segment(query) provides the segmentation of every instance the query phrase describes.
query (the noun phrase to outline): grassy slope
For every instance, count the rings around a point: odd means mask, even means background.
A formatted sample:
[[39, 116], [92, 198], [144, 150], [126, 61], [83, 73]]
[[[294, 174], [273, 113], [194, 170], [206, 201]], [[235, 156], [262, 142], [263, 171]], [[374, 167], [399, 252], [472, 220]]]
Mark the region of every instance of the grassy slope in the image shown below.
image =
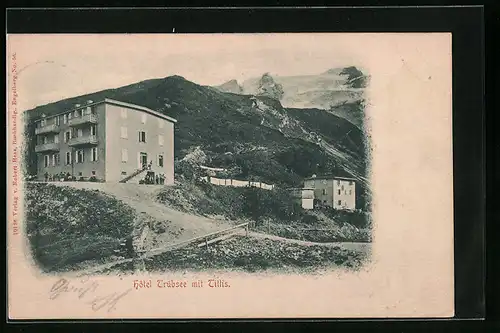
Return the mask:
[[[150, 272], [181, 271], [234, 271], [257, 272], [267, 271], [283, 273], [303, 273], [314, 274], [323, 270], [338, 267], [355, 271], [363, 266], [370, 254], [370, 249], [360, 251], [343, 248], [339, 246], [306, 246], [287, 242], [265, 239], [258, 239], [250, 237], [237, 236], [220, 243], [212, 244], [208, 249], [194, 245], [156, 256], [144, 262], [146, 270]], [[98, 272], [102, 274], [134, 274], [134, 264], [126, 263]]]
[[[133, 249], [128, 250], [119, 244], [136, 235], [138, 211], [113, 197], [96, 190], [86, 190], [40, 183], [28, 183], [26, 190], [26, 222], [28, 237], [34, 258], [44, 272], [56, 272], [87, 268], [94, 265], [113, 261], [121, 257], [134, 257]], [[338, 212], [330, 213], [326, 211], [314, 212], [305, 211], [292, 202], [285, 191], [269, 191], [251, 188], [232, 188], [186, 182], [173, 187], [167, 187], [159, 194], [159, 199], [165, 204], [192, 214], [211, 215], [223, 215], [237, 223], [244, 219], [256, 221], [256, 231], [267, 231], [267, 221], [271, 221], [271, 234], [298, 239], [319, 242], [346, 241], [364, 241], [369, 237], [363, 216], [343, 215]], [[201, 251], [197, 248], [187, 248], [154, 258], [148, 265], [147, 270], [182, 269], [240, 269], [251, 271], [289, 267], [301, 269], [315, 269], [322, 266], [335, 265], [358, 267], [364, 257], [363, 253], [337, 248], [323, 248], [263, 239], [237, 238], [225, 243], [213, 246], [210, 251]], [[302, 233], [299, 228], [310, 227], [329, 227], [332, 232]], [[358, 224], [359, 228], [354, 227], [351, 223]]]
[[174, 270], [203, 270], [207, 269], [220, 270], [240, 270], [252, 272], [271, 269], [288, 272], [292, 271], [316, 271], [324, 267], [337, 266], [342, 266], [347, 268], [356, 269], [362, 265], [367, 256], [364, 252], [354, 251], [338, 247], [306, 246], [265, 239], [254, 239], [240, 236], [232, 238], [222, 243], [211, 246], [208, 250], [194, 246], [174, 251], [164, 255], [157, 256], [146, 262], [146, 268], [150, 271], [163, 271], [167, 268]]
[[[134, 229], [134, 220], [137, 214], [132, 208], [111, 197], [96, 191], [80, 190], [43, 184], [36, 184], [28, 183], [26, 190], [25, 206], [26, 214], [26, 226], [33, 256], [42, 269], [47, 272], [63, 270], [88, 260], [96, 260], [100, 262], [112, 259], [115, 255], [114, 249], [123, 249], [120, 243], [131, 237]], [[125, 251], [120, 254], [126, 256], [130, 256], [134, 253]]]
[[[173, 208], [194, 214], [209, 216], [217, 215], [226, 217], [236, 223], [242, 219], [254, 221], [256, 230], [288, 238], [318, 242], [328, 242], [345, 241], [362, 242], [371, 241], [371, 224], [368, 214], [360, 212], [344, 212], [326, 208], [319, 210], [310, 211], [302, 209], [293, 199], [287, 191], [278, 189], [272, 191], [253, 188], [238, 188], [227, 186], [217, 186], [201, 182], [180, 181], [173, 187], [167, 187], [158, 194], [159, 201]], [[302, 229], [329, 229], [327, 230], [304, 230]]]

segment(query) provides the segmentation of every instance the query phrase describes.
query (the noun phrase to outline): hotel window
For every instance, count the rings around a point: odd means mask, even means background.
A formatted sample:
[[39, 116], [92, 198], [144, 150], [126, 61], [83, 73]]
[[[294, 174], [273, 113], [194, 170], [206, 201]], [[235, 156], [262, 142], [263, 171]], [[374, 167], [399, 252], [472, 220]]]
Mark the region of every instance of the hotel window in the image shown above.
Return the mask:
[[349, 190], [349, 195], [352, 195], [352, 190]]
[[72, 114], [70, 111], [70, 114], [69, 112], [67, 116], [69, 117], [67, 117], [69, 121], [70, 120], [72, 119]]
[[91, 161], [97, 161], [98, 159], [98, 152], [96, 147], [92, 148], [91, 149]]
[[59, 163], [57, 163], [58, 161], [57, 154], [53, 154], [52, 157], [52, 166], [55, 166]]
[[128, 160], [128, 153], [127, 149], [122, 149], [121, 154], [121, 159], [123, 163], [126, 163]]
[[127, 110], [124, 108], [122, 108], [121, 111], [121, 118], [126, 119], [127, 117]]
[[77, 163], [84, 163], [84, 150], [82, 149], [77, 151]]
[[341, 190], [339, 188], [338, 193], [339, 196], [341, 194]]
[[43, 142], [42, 140], [43, 144], [47, 144], [48, 142], [48, 140], [46, 136], [43, 136], [43, 140], [42, 138]]
[[71, 130], [70, 132], [69, 130], [65, 132], [64, 135], [64, 142], [68, 142], [70, 140], [71, 136]]
[[344, 185], [342, 185], [341, 189], [344, 190]]
[[59, 136], [60, 135], [56, 134], [54, 136], [54, 143], [59, 143]]
[[158, 117], [159, 128], [163, 128], [164, 124], [163, 120], [159, 118]]
[[92, 125], [90, 128], [90, 135], [95, 136], [96, 134], [96, 125]]
[[148, 116], [144, 113], [142, 113], [141, 116], [141, 121], [142, 123], [146, 123], [147, 117]]
[[44, 167], [48, 167], [49, 165], [49, 155], [44, 155]]
[[81, 109], [80, 112], [80, 117], [83, 117], [85, 114], [85, 109]]
[[341, 200], [338, 200], [338, 204], [340, 207], [341, 204]]
[[121, 127], [121, 138], [125, 138], [124, 139], [128, 138], [128, 136], [127, 127]]
[[56, 116], [55, 119], [55, 123], [58, 127], [60, 124], [60, 116]]
[[163, 155], [159, 154], [161, 155], [158, 155], [158, 165], [159, 167], [163, 167], [164, 165], [163, 159]]
[[75, 110], [74, 113], [74, 118], [77, 118], [79, 114], [78, 110]]
[[40, 126], [43, 127], [46, 125], [46, 121], [44, 118], [42, 121], [41, 119]]
[[340, 185], [340, 180], [337, 180], [337, 185]]
[[164, 144], [164, 139], [163, 135], [159, 135], [158, 138], [158, 142], [160, 146], [163, 146]]
[[139, 142], [146, 142], [146, 132], [144, 131], [139, 131]]
[[128, 173], [125, 171], [121, 171], [121, 175], [125, 175]]
[[66, 124], [68, 120], [68, 114], [64, 114], [63, 117], [63, 123]]
[[66, 165], [70, 165], [72, 161], [72, 156], [71, 152], [66, 152], [66, 162], [65, 160]]
[[83, 129], [79, 128], [76, 133], [77, 133], [76, 137], [82, 137], [83, 135]]
[[323, 189], [322, 192], [323, 195], [326, 195], [326, 189]]

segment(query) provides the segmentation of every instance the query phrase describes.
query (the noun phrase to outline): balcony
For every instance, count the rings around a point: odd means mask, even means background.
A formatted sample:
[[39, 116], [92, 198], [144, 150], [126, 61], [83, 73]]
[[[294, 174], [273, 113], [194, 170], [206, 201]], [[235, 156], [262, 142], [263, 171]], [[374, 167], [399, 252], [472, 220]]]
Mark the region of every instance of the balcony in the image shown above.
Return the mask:
[[59, 144], [57, 143], [47, 143], [45, 144], [36, 145], [35, 147], [35, 151], [36, 153], [47, 152], [59, 151]]
[[98, 140], [96, 135], [88, 135], [86, 136], [72, 138], [68, 141], [68, 145], [76, 147], [77, 146], [91, 146], [96, 145], [98, 144]]
[[60, 130], [58, 125], [56, 124], [50, 124], [52, 125], [48, 125], [41, 127], [35, 128], [35, 134], [37, 135], [47, 133], [58, 133]]
[[89, 114], [79, 117], [73, 118], [69, 120], [68, 121], [69, 126], [79, 126], [87, 124], [93, 124], [97, 123], [97, 115], [93, 114]]

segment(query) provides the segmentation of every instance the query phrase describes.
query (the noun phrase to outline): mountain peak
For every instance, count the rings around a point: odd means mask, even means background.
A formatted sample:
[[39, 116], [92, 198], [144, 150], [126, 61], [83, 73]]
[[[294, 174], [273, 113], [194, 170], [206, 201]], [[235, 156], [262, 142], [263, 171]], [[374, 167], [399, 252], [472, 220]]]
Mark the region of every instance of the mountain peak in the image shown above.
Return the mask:
[[268, 73], [264, 73], [258, 83], [257, 95], [270, 97], [274, 99], [279, 100], [283, 97], [284, 92], [281, 84], [276, 83], [272, 76]]
[[171, 76], [165, 77], [165, 80], [179, 80], [186, 81], [186, 80], [183, 76], [177, 75], [173, 75]]
[[243, 92], [243, 90], [236, 79], [232, 79], [220, 85], [215, 87], [217, 89], [220, 91], [224, 92], [235, 93], [239, 94]]

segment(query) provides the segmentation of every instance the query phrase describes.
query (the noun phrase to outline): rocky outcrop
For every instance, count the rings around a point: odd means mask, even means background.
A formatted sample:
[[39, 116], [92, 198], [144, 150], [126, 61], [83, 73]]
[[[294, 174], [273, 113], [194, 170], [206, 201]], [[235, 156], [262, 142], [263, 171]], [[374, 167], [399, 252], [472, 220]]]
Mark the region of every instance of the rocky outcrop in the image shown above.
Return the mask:
[[221, 85], [214, 87], [220, 91], [224, 92], [241, 94], [243, 91], [242, 87], [238, 84], [237, 80], [234, 80], [234, 79], [224, 83]]
[[283, 97], [284, 93], [282, 85], [278, 83], [276, 83], [272, 76], [269, 73], [265, 73], [258, 82], [258, 86], [257, 90], [256, 95], [261, 96], [266, 96], [274, 99], [279, 100]]

